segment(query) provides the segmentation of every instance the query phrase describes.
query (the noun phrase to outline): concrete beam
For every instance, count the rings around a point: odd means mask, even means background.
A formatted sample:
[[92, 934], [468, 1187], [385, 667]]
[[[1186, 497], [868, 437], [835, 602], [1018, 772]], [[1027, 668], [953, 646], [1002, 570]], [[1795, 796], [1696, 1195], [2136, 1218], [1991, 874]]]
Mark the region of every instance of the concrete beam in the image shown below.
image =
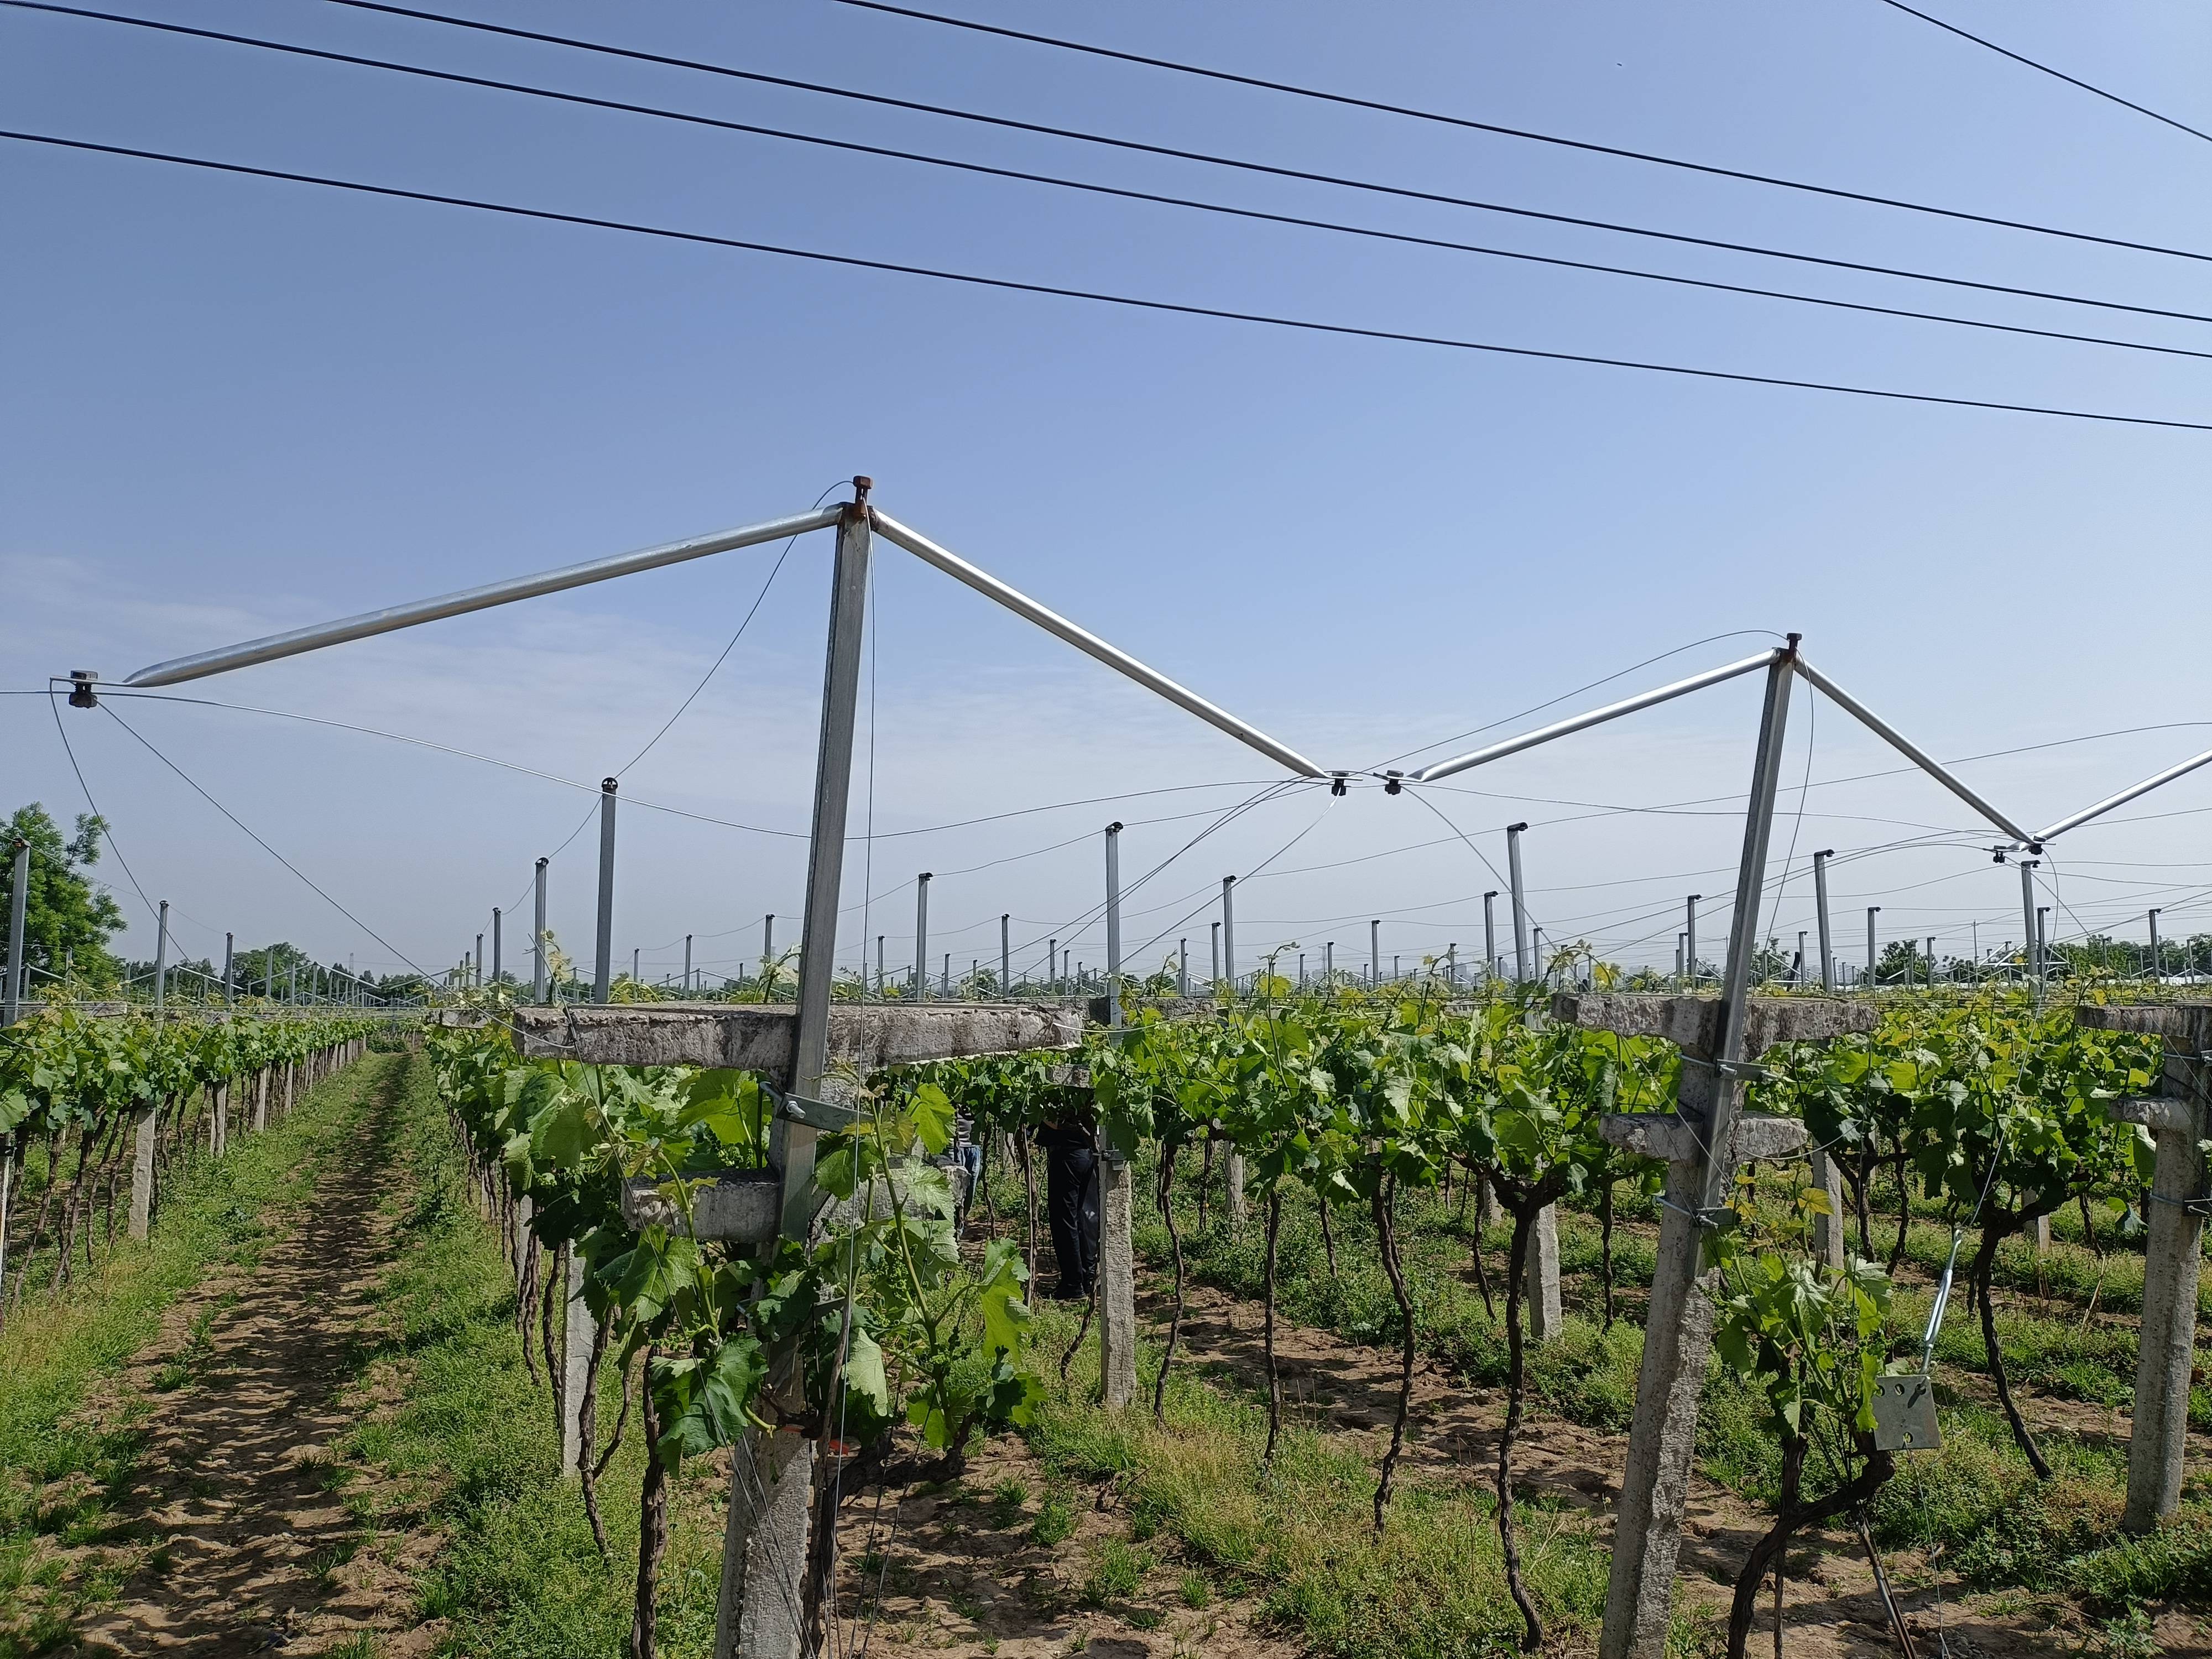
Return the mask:
[[2160, 1096], [2149, 1097], [2129, 1097], [2112, 1101], [2108, 1107], [2112, 1116], [2118, 1121], [2143, 1125], [2154, 1132], [2192, 1130], [2200, 1112], [2196, 1103], [2185, 1098]]
[[[747, 1070], [779, 1080], [788, 1078], [794, 1058], [797, 1011], [793, 1005], [651, 1004], [516, 1007], [511, 1019], [524, 1056], [617, 1065], [683, 1066]], [[866, 1069], [927, 1060], [1077, 1047], [1083, 1037], [1080, 1015], [1050, 1005], [921, 1004], [907, 1006], [838, 1005], [830, 1011], [830, 1060]]]
[[[694, 1188], [690, 1201], [696, 1236], [706, 1240], [763, 1244], [777, 1237], [781, 1224], [781, 1176], [773, 1170], [726, 1172], [715, 1180]], [[682, 1231], [682, 1215], [678, 1205], [660, 1192], [659, 1183], [647, 1177], [626, 1181], [620, 1202], [623, 1222], [635, 1231], [656, 1224], [675, 1233]]]
[[[1601, 1121], [1601, 1135], [1609, 1143], [1631, 1152], [1672, 1165], [1701, 1161], [1704, 1148], [1693, 1127], [1672, 1113], [1610, 1114]], [[1791, 1155], [1804, 1147], [1809, 1136], [1802, 1121], [1746, 1112], [1735, 1121], [1735, 1163], [1769, 1161]]]
[[[1635, 1036], [1659, 1036], [1699, 1057], [1711, 1057], [1718, 1048], [1721, 1003], [1717, 998], [1632, 993], [1559, 994], [1552, 998], [1553, 1017], [1560, 1023]], [[1752, 998], [1747, 1012], [1743, 1057], [1752, 1059], [1782, 1043], [1828, 1042], [1847, 1034], [1873, 1030], [1880, 1014], [1874, 1004], [1832, 998]]]
[[2199, 1054], [2212, 1048], [2212, 1001], [2149, 1005], [2080, 1005], [2074, 1010], [2076, 1024], [2085, 1028], [2160, 1036], [2169, 1049]]

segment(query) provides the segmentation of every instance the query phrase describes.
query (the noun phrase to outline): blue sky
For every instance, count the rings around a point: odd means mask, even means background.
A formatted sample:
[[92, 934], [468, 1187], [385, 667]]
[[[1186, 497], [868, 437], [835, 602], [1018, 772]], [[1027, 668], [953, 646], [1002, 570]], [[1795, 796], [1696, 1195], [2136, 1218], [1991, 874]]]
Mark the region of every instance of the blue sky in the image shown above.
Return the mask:
[[[363, 608], [797, 510], [858, 471], [888, 510], [1328, 764], [1360, 767], [1524, 711], [1670, 651], [1555, 714], [1741, 654], [1778, 631], [1946, 758], [2197, 718], [2204, 708], [2206, 434], [1914, 405], [1319, 336], [990, 291], [9, 143], [0, 146], [7, 367], [0, 428], [0, 684], [145, 662]], [[1034, 281], [1547, 349], [2186, 420], [2212, 419], [2203, 362], [1838, 313], [1226, 220], [24, 12], [0, 14], [0, 87], [13, 127]], [[1625, 146], [2162, 245], [2199, 246], [2212, 149], [1884, 7], [1020, 6], [974, 3], [963, 15]], [[1027, 119], [1565, 212], [2154, 307], [2205, 310], [2202, 263], [1958, 224], [1243, 90], [844, 8], [478, 4], [469, 14]], [[909, 957], [914, 870], [938, 869], [932, 931], [957, 961], [994, 955], [1001, 911], [1031, 960], [1097, 899], [1100, 826], [1127, 820], [1125, 866], [1146, 872], [1277, 769], [888, 548], [875, 591], [873, 772], [855, 814], [883, 833], [1024, 813], [854, 849], [844, 955], [878, 933]], [[1504, 823], [1523, 817], [1538, 919], [1626, 960], [1671, 960], [1678, 895], [1725, 888], [1756, 716], [1747, 681], [1455, 781], [1489, 793], [1407, 797], [1289, 794], [1221, 828], [1131, 897], [1133, 945], [1205, 946], [1206, 890], [1275, 859], [1240, 908], [1239, 942], [1359, 951], [1380, 915], [1388, 956], [1473, 949]], [[172, 898], [188, 951], [277, 935], [364, 964], [449, 963], [591, 807], [590, 793], [408, 745], [265, 716], [145, 702], [123, 717], [374, 930], [318, 899], [105, 715], [70, 714], [79, 761], [148, 896]], [[760, 549], [183, 688], [210, 697], [430, 738], [588, 784], [629, 759], [697, 684], [760, 591], [775, 553]], [[2212, 350], [2206, 326], [1860, 276], [1118, 154], [295, 1], [200, 0], [169, 19], [1105, 182], [1697, 276]], [[787, 833], [769, 836], [640, 808], [625, 814], [617, 952], [736, 963], [773, 909], [795, 922], [830, 547], [799, 544], [730, 660], [624, 786], [639, 800]], [[1885, 934], [2016, 937], [2017, 881], [1967, 844], [1992, 838], [1925, 780], [1880, 779], [1786, 793], [1777, 860], [1970, 830], [1838, 869], [1838, 911], [1882, 902]], [[1957, 4], [1944, 15], [2200, 125], [2212, 19], [2183, 5]], [[2067, 923], [2139, 932], [2144, 906], [2171, 901], [2170, 933], [2206, 926], [2212, 769], [2057, 852]], [[2212, 742], [2185, 726], [1975, 763], [1975, 781], [2039, 823]], [[46, 707], [0, 698], [10, 797], [83, 804]], [[1837, 710], [1798, 708], [1792, 781], [1843, 779], [1887, 764]], [[555, 926], [581, 950], [590, 915], [588, 836], [556, 860]], [[1800, 872], [1770, 927], [1808, 926]]]

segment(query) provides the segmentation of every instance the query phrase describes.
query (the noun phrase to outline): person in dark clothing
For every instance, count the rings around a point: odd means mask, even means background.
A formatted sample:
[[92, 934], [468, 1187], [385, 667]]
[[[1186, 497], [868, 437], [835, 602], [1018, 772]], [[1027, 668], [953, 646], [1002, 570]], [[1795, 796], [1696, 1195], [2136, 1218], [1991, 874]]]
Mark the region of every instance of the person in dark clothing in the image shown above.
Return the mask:
[[1073, 1115], [1047, 1122], [1034, 1132], [1033, 1139], [1047, 1154], [1048, 1214], [1059, 1274], [1054, 1298], [1065, 1301], [1087, 1300], [1091, 1294], [1098, 1251], [1098, 1225], [1093, 1132], [1089, 1124]]

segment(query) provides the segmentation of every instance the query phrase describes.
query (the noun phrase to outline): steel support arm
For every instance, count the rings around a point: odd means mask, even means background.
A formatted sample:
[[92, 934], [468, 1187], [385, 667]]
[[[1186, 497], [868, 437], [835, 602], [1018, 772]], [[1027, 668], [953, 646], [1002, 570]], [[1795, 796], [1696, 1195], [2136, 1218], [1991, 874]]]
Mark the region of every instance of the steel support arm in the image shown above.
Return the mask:
[[1800, 656], [1796, 671], [1815, 687], [1998, 829], [2024, 845], [2033, 843], [2037, 838], [1999, 811], [1909, 739]]
[[871, 508], [874, 526], [885, 538], [1107, 665], [1299, 775], [1317, 780], [1328, 775], [1310, 760], [1194, 693], [876, 508]]
[[833, 506], [797, 515], [512, 579], [161, 662], [137, 671], [125, 684], [137, 688], [173, 684], [429, 622], [835, 526], [842, 508]]
[[2070, 816], [2062, 819], [2038, 833], [2035, 841], [2045, 841], [2086, 823], [2212, 762], [2212, 750], [2208, 750], [2164, 770]]
[[1769, 666], [1779, 653], [1773, 648], [1758, 654], [1584, 714], [1430, 766], [1411, 775], [1414, 782], [1433, 781], [1703, 689]]

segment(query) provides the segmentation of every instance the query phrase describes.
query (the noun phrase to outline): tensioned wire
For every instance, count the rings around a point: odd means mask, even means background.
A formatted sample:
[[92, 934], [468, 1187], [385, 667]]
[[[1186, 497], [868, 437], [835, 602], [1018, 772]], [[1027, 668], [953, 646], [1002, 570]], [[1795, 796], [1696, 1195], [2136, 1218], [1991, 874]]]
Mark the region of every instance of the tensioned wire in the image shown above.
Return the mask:
[[[2204, 350], [1785, 290], [1497, 246], [1162, 192], [726, 118], [687, 111], [291, 43], [36, 0], [0, 0], [14, 9], [113, 23], [458, 85], [869, 156], [1248, 221], [1324, 231], [1336, 234], [1856, 313], [2167, 356], [2211, 358]], [[1487, 210], [1512, 212], [1500, 204], [1468, 204]]]
[[[2201, 258], [2212, 256], [2136, 243], [2027, 222], [2011, 221], [1965, 210], [1643, 151], [1210, 67], [889, 3], [886, 0], [839, 0], [855, 8], [1212, 81], [1422, 122], [1738, 181], [1989, 226]], [[1959, 29], [1951, 29], [1966, 39], [2197, 137], [2209, 136]], [[1886, 2], [1945, 29], [1952, 27], [1896, 0]], [[399, 11], [395, 6], [374, 5], [366, 9]], [[340, 3], [363, 3], [363, 0], [337, 0]]]
[[1550, 363], [1573, 363], [1727, 384], [1799, 390], [1935, 407], [1968, 409], [2177, 431], [2212, 432], [2212, 422], [1920, 392], [1526, 345], [1210, 305], [916, 264], [441, 192], [20, 130], [5, 130], [0, 140], [320, 188], [386, 199], [458, 208], [522, 220], [590, 228], [852, 270], [897, 275], [996, 293], [1018, 293], [1150, 313], [1244, 324], [1339, 338], [1387, 343]]
[[[2035, 297], [2067, 300], [2072, 297], [2008, 289], [1996, 285], [1747, 245], [1726, 243], [1673, 232], [1596, 221], [1404, 189], [1376, 182], [1307, 173], [1244, 160], [1176, 149], [863, 91], [848, 86], [808, 82], [698, 59], [682, 58], [373, 0], [331, 0], [331, 3], [504, 37], [527, 40], [604, 56], [646, 63], [865, 104], [901, 109], [979, 125], [1246, 171], [1490, 211], [1696, 246], [1714, 246], [1803, 263], [2005, 292], [2029, 292]], [[2025, 223], [2007, 227], [2078, 240], [2103, 240], [2089, 234]], [[2212, 256], [2191, 250], [2146, 244], [2138, 250], [2190, 259], [2212, 259]]]

